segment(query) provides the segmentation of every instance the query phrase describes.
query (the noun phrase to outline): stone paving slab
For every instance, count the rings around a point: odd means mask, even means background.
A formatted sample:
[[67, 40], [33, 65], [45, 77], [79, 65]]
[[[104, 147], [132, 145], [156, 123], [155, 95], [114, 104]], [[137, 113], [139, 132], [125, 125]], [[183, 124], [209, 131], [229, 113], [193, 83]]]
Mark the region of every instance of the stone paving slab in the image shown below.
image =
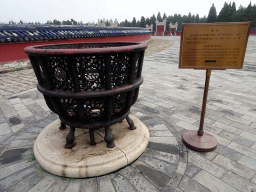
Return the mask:
[[47, 125], [59, 117], [51, 112], [45, 103], [42, 95], [36, 89], [36, 79], [31, 69], [0, 74], [0, 191], [95, 191], [173, 191], [177, 192], [184, 191], [256, 191], [256, 83], [256, 69], [255, 65], [256, 57], [256, 37], [250, 35], [243, 70], [213, 70], [211, 75], [204, 129], [214, 135], [219, 143], [217, 149], [212, 152], [202, 153], [189, 150], [182, 142], [182, 135], [188, 130], [197, 130], [199, 125], [205, 78], [205, 70], [178, 69], [180, 37], [160, 37], [172, 42], [172, 46], [158, 53], [145, 57], [143, 71], [144, 82], [141, 86], [138, 100], [131, 109], [131, 113], [137, 117], [148, 127], [150, 134], [150, 142], [145, 152], [134, 162], [122, 169], [110, 174], [100, 177], [84, 179], [61, 178], [44, 171], [34, 159], [32, 147], [35, 139], [42, 129]]

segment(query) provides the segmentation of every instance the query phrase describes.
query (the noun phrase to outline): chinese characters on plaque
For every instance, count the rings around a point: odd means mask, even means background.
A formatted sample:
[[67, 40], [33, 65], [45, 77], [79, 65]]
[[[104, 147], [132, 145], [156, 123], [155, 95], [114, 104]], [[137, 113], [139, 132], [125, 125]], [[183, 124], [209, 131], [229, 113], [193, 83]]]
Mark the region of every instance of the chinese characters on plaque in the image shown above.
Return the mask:
[[245, 51], [247, 44], [250, 27], [250, 22], [245, 22], [241, 23], [218, 23], [196, 24], [183, 24], [182, 29], [181, 39], [180, 56], [179, 68], [209, 69], [238, 69], [242, 68], [244, 59]]

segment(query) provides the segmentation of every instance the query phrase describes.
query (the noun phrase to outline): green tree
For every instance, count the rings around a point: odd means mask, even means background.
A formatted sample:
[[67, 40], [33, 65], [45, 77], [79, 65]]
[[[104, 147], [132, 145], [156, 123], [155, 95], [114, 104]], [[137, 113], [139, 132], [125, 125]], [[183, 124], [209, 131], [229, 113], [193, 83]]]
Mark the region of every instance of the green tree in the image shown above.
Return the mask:
[[54, 26], [55, 25], [61, 25], [61, 22], [55, 19], [53, 21]]
[[[173, 19], [173, 23], [172, 21], [173, 24], [177, 22], [178, 20], [178, 15], [176, 14], [174, 14]], [[179, 13], [179, 15], [180, 15], [180, 14]]]
[[172, 23], [173, 25], [173, 16], [168, 16], [167, 19], [166, 26], [166, 30], [170, 29], [169, 28], [169, 24]]
[[144, 16], [142, 16], [140, 22], [140, 27], [145, 28], [146, 26], [146, 20]]
[[183, 19], [180, 13], [179, 15], [178, 13], [177, 17], [177, 21], [175, 21], [175, 23], [178, 22], [178, 30], [181, 30], [183, 21]]
[[132, 27], [136, 27], [136, 18], [134, 16], [131, 24]]
[[229, 6], [225, 1], [224, 6], [220, 12], [217, 18], [217, 21], [222, 22], [231, 22], [232, 20], [232, 10], [231, 3]]
[[192, 16], [190, 11], [185, 22], [188, 23], [192, 23]]
[[110, 26], [110, 23], [107, 19], [106, 24], [106, 26]]
[[232, 11], [235, 12], [236, 12], [236, 3], [234, 1], [232, 4]]
[[167, 17], [167, 22], [172, 23], [174, 22], [174, 19], [172, 15]]
[[16, 21], [15, 23], [12, 19], [10, 22], [9, 20], [9, 24], [16, 24]]
[[205, 15], [203, 18], [200, 18], [200, 23], [207, 23], [207, 19]]
[[125, 27], [125, 22], [123, 21], [121, 22], [120, 22], [118, 26], [123, 27]]
[[49, 20], [45, 23], [49, 25], [53, 24], [51, 20]]
[[252, 27], [256, 27], [256, 4], [254, 4], [253, 9], [253, 16], [252, 23]]
[[71, 19], [71, 25], [77, 25], [77, 21], [76, 21], [73, 19]]
[[235, 22], [236, 20], [236, 13], [237, 15], [236, 10], [236, 5], [234, 1], [231, 6], [231, 4], [230, 2], [231, 8], [230, 9], [232, 16], [231, 20], [233, 21], [231, 22]]
[[156, 18], [154, 14], [152, 14], [154, 15], [150, 17], [150, 21], [152, 25], [153, 23], [153, 31], [156, 31], [156, 22], [155, 24]]
[[130, 22], [126, 19], [125, 18], [124, 26], [126, 27], [130, 27]]
[[168, 18], [167, 17], [166, 13], [165, 12], [163, 15], [163, 20]]
[[191, 20], [192, 23], [196, 23], [196, 17], [193, 13]]
[[63, 20], [62, 23], [62, 25], [72, 25], [72, 22], [69, 20], [65, 20], [67, 21]]
[[151, 22], [149, 18], [146, 18], [146, 23], [147, 25], [151, 25]]
[[164, 21], [163, 20], [159, 11], [157, 15], [157, 20], [160, 22]]
[[138, 19], [136, 22], [136, 27], [141, 27], [141, 23]]
[[187, 23], [188, 19], [188, 16], [187, 15], [183, 15], [181, 21], [181, 23]]
[[216, 21], [217, 15], [216, 9], [213, 3], [212, 6], [209, 11], [209, 13], [207, 19], [207, 23], [212, 23]]
[[196, 23], [199, 23], [200, 21], [199, 14], [197, 14], [196, 17]]
[[244, 21], [252, 21], [253, 19], [253, 9], [251, 3], [252, 2], [250, 2], [244, 13]]
[[244, 17], [243, 19], [246, 8], [241, 5], [240, 6], [236, 12], [234, 17], [234, 21], [239, 22], [244, 21]]

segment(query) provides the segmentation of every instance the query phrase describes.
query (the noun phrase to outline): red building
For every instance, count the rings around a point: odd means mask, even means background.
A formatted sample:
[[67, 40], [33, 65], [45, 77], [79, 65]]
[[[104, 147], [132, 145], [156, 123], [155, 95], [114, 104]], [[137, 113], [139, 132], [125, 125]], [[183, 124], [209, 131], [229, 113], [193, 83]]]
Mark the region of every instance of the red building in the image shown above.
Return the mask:
[[159, 36], [163, 36], [166, 28], [166, 19], [164, 19], [163, 22], [158, 22], [160, 21], [156, 20], [156, 35]]

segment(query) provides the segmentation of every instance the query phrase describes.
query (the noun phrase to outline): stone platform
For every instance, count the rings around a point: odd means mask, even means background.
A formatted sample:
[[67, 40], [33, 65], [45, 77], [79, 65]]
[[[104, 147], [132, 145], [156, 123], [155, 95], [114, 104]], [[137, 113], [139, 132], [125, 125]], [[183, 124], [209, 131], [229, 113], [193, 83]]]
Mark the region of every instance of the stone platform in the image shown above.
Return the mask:
[[195, 152], [187, 148], [182, 142], [182, 135], [189, 130], [198, 130], [199, 124], [205, 79], [205, 70], [178, 69], [180, 37], [161, 37], [172, 42], [172, 46], [159, 53], [145, 57], [143, 72], [144, 82], [141, 86], [138, 101], [131, 107], [131, 114], [135, 115], [148, 128], [150, 136], [149, 143], [144, 153], [132, 163], [112, 173], [92, 178], [80, 179], [69, 179], [56, 176], [44, 170], [33, 157], [33, 146], [35, 140], [44, 127], [56, 120], [57, 116], [49, 111], [42, 96], [36, 89], [35, 79], [32, 69], [0, 74], [0, 182], [0, 191], [20, 192], [27, 191], [32, 192], [36, 191], [49, 192], [55, 191], [74, 192], [122, 191], [133, 192], [137, 191], [186, 192], [198, 191], [207, 192], [223, 192], [232, 191], [251, 192], [256, 190], [256, 69], [255, 65], [256, 57], [256, 36], [250, 36], [246, 53], [243, 69], [239, 70], [213, 70], [210, 82], [204, 130], [214, 135], [218, 142], [216, 150], [205, 153]]
[[149, 141], [149, 133], [147, 127], [133, 115], [129, 115], [136, 127], [136, 130], [130, 130], [128, 124], [125, 120], [109, 127], [114, 137], [115, 148], [107, 148], [104, 138], [104, 129], [95, 130], [95, 139], [96, 145], [92, 146], [90, 144], [90, 137], [88, 129], [81, 129], [77, 128], [75, 132], [75, 146], [71, 149], [65, 148], [66, 141], [66, 137], [69, 131], [69, 127], [64, 130], [59, 130], [60, 120], [57, 120], [51, 123], [43, 129], [37, 138], [34, 145], [34, 153], [38, 162], [44, 169], [53, 174], [65, 177], [80, 178], [92, 177], [104, 175], [115, 171], [131, 163], [139, 157], [145, 150]]

